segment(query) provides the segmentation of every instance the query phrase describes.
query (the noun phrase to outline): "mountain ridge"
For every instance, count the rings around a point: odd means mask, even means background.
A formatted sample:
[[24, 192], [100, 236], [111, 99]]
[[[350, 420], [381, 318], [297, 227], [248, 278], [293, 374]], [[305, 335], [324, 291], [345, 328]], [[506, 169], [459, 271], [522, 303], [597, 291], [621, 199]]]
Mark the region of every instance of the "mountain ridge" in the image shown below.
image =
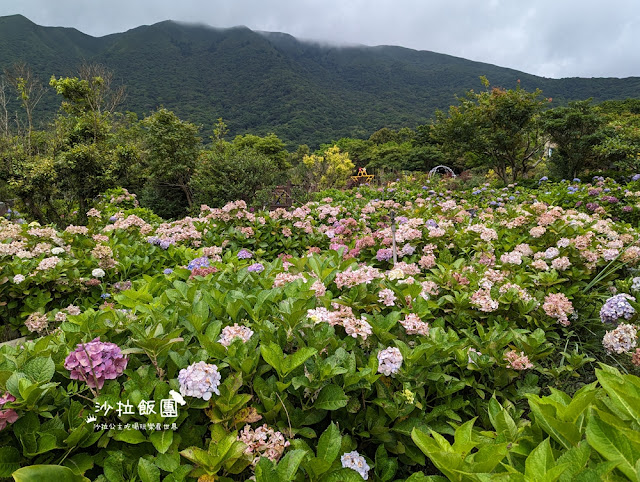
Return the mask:
[[[570, 100], [593, 97], [596, 101], [640, 97], [640, 77], [616, 78], [581, 78], [549, 79], [506, 68], [440, 53], [397, 46], [332, 46], [309, 40], [300, 40], [286, 33], [254, 31], [242, 26], [221, 29], [203, 24], [189, 24], [169, 20], [99, 37], [93, 37], [70, 27], [40, 27], [22, 15], [0, 17], [0, 67], [5, 68], [17, 61], [27, 62], [39, 78], [47, 80], [52, 76], [73, 76], [82, 62], [101, 63], [114, 73], [114, 78], [127, 86], [127, 100], [123, 108], [144, 115], [161, 106], [175, 111], [181, 118], [202, 124], [208, 132], [219, 116], [229, 125], [231, 135], [251, 132], [260, 136], [273, 131], [291, 145], [306, 143], [313, 146], [343, 137], [366, 137], [382, 127], [413, 127], [428, 122], [437, 108], [445, 109], [467, 90], [482, 88], [479, 77], [484, 75], [495, 85], [513, 89], [518, 81], [527, 91], [539, 88], [558, 105]], [[43, 118], [50, 118], [60, 102], [50, 90], [43, 100]]]

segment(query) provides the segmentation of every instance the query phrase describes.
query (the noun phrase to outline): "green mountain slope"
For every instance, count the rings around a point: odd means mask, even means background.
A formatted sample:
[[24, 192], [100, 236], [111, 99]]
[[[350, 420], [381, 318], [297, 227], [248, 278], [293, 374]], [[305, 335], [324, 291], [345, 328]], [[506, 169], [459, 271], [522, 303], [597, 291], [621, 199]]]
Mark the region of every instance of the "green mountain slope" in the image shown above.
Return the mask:
[[[224, 117], [232, 135], [248, 132], [259, 134], [273, 132], [291, 144], [306, 143], [313, 145], [346, 136], [365, 137], [381, 127], [415, 126], [427, 122], [437, 108], [446, 109], [465, 90], [482, 88], [478, 76], [486, 75], [494, 86], [514, 87], [518, 79], [526, 90], [542, 89], [545, 96], [554, 98], [553, 106], [570, 100], [592, 97], [598, 101], [640, 96], [640, 78], [547, 79], [504, 68], [436, 53], [389, 46], [369, 47], [331, 47], [300, 41], [286, 34], [255, 32], [245, 27], [222, 29], [167, 21], [99, 38], [88, 36], [74, 29], [38, 26], [21, 16], [0, 17], [0, 67], [6, 67], [17, 61], [26, 61], [46, 84], [51, 75], [73, 75], [82, 61], [102, 63], [115, 73], [116, 79], [127, 86], [127, 99], [123, 108], [143, 115], [161, 105], [176, 112], [180, 117], [203, 125], [207, 133], [218, 117]], [[41, 104], [41, 118], [51, 117], [59, 102], [50, 91]]]

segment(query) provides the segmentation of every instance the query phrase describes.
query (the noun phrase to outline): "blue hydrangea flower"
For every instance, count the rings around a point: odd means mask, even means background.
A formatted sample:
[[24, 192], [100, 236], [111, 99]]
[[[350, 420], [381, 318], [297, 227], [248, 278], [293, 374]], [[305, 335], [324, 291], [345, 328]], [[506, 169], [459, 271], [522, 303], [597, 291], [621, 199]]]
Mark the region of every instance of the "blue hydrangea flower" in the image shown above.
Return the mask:
[[170, 275], [169, 274], [173, 273], [173, 270], [171, 268], [167, 268], [162, 272], [166, 275]]
[[604, 323], [617, 323], [617, 320], [621, 318], [628, 320], [636, 313], [635, 309], [632, 307], [628, 300], [636, 301], [635, 298], [625, 293], [621, 293], [612, 297], [607, 300], [601, 309], [600, 314], [601, 321]]
[[254, 263], [248, 267], [248, 271], [251, 272], [255, 272], [259, 273], [263, 271], [265, 269], [263, 265], [260, 263]]
[[640, 180], [640, 174], [636, 174], [632, 177], [632, 181], [636, 181]]
[[209, 259], [205, 256], [201, 256], [203, 257], [196, 258], [190, 261], [187, 267], [190, 271], [196, 268], [202, 268], [209, 267], [210, 265]]

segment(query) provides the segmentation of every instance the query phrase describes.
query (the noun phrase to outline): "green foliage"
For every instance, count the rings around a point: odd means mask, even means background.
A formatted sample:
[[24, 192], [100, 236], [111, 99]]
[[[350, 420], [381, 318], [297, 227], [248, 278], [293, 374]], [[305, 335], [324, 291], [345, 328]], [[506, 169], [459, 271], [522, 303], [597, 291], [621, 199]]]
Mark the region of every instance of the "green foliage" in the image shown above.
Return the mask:
[[528, 92], [518, 84], [515, 90], [507, 90], [495, 87], [489, 89], [489, 82], [483, 77], [483, 84], [487, 90], [480, 93], [469, 91], [464, 98], [459, 99], [459, 105], [451, 106], [447, 115], [443, 112], [436, 112], [436, 120], [432, 127], [431, 137], [442, 145], [442, 149], [452, 158], [464, 158], [472, 165], [480, 165], [493, 169], [504, 182], [508, 182], [507, 168], [511, 173], [511, 182], [525, 175], [535, 161], [541, 156], [543, 146], [539, 118], [546, 102], [540, 98], [542, 91]]
[[430, 435], [418, 429], [413, 430], [412, 437], [418, 446], [450, 480], [468, 481], [477, 480], [638, 480], [640, 476], [640, 439], [637, 434], [640, 413], [637, 409], [640, 398], [640, 378], [632, 375], [623, 375], [612, 367], [601, 365], [596, 374], [601, 387], [595, 382], [580, 389], [572, 398], [560, 391], [552, 390], [551, 396], [541, 397], [529, 394], [532, 422], [518, 428], [506, 409], [493, 400], [490, 406], [491, 420], [495, 432], [477, 432], [473, 430], [474, 419], [456, 427], [453, 445], [432, 429]]
[[202, 152], [190, 184], [197, 205], [205, 204], [214, 207], [221, 207], [225, 204], [237, 200], [243, 200], [249, 204], [263, 206], [268, 204], [274, 186], [284, 182], [284, 172], [273, 159], [265, 154], [249, 148], [237, 149], [232, 145], [226, 147], [222, 150], [214, 150]]
[[[227, 123], [231, 137], [248, 133], [263, 136], [273, 132], [290, 147], [305, 143], [314, 149], [329, 140], [348, 137], [365, 139], [382, 127], [397, 128], [426, 124], [436, 109], [446, 109], [454, 98], [477, 85], [478, 76], [485, 75], [498, 85], [513, 85], [519, 78], [523, 87], [531, 91], [540, 88], [560, 106], [568, 101], [592, 97], [597, 101], [638, 97], [639, 83], [638, 78], [616, 79], [549, 79], [427, 51], [418, 51], [397, 47], [351, 47], [337, 49], [298, 40], [288, 35], [257, 33], [245, 28], [214, 30], [207, 27], [167, 22], [99, 38], [90, 37], [72, 29], [37, 26], [23, 16], [0, 17], [0, 63], [7, 66], [20, 59], [31, 65], [36, 76], [70, 75], [83, 60], [104, 63], [119, 78], [126, 80], [128, 94], [124, 108], [142, 116], [162, 105], [184, 119], [206, 126], [222, 115]], [[50, 119], [59, 107], [52, 92], [46, 92], [34, 114], [36, 120]]]
[[591, 103], [591, 100], [570, 102], [567, 107], [558, 107], [545, 112], [543, 118], [544, 130], [549, 136], [554, 151], [548, 161], [553, 167], [551, 172], [561, 178], [573, 179], [581, 172], [599, 167], [602, 158], [596, 149], [605, 136], [604, 129], [606, 120]]
[[181, 120], [172, 112], [164, 108], [160, 108], [142, 121], [147, 131], [145, 137], [148, 153], [146, 160], [148, 164], [150, 175], [149, 183], [151, 188], [161, 193], [163, 189], [170, 189], [179, 190], [189, 209], [193, 206], [193, 194], [190, 187], [191, 177], [195, 171], [200, 149], [201, 140], [198, 136], [199, 128], [194, 124]]

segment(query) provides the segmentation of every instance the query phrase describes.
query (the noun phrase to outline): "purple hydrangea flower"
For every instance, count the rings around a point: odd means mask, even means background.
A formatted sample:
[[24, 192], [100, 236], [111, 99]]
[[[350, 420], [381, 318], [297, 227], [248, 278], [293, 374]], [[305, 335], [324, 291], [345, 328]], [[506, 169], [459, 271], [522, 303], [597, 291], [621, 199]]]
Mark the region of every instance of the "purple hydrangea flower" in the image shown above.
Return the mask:
[[213, 364], [208, 364], [203, 361], [191, 365], [185, 369], [180, 370], [178, 377], [180, 385], [180, 393], [184, 396], [191, 396], [205, 400], [209, 400], [213, 393], [219, 395], [220, 393], [218, 389], [221, 379], [217, 366]]
[[209, 267], [210, 263], [209, 258], [205, 257], [207, 256], [201, 256], [203, 257], [196, 258], [190, 261], [187, 267], [189, 270], [193, 270], [195, 268], [204, 268]]
[[251, 272], [255, 272], [259, 273], [263, 271], [265, 269], [263, 265], [260, 263], [254, 263], [248, 267], [248, 271]]
[[603, 323], [617, 323], [617, 320], [621, 318], [628, 320], [636, 313], [635, 309], [632, 307], [628, 300], [637, 301], [634, 297], [625, 293], [621, 293], [608, 299], [600, 310], [600, 318]]
[[425, 225], [429, 227], [438, 228], [438, 225], [436, 221], [432, 219], [430, 219], [425, 222]]
[[636, 181], [640, 180], [640, 174], [636, 174], [632, 177], [632, 181]]
[[165, 240], [167, 239], [160, 241], [159, 245], [162, 249], [166, 250], [170, 246], [174, 244], [174, 241], [172, 240]]
[[117, 221], [117, 217], [114, 215], [115, 216], [111, 216], [109, 219], [109, 221], [113, 223]]
[[252, 253], [245, 249], [243, 249], [239, 251], [237, 256], [239, 260], [240, 259], [250, 259], [253, 257]]
[[392, 249], [388, 248], [378, 249], [376, 256], [377, 261], [389, 261], [393, 256], [393, 254]]
[[122, 355], [121, 350], [116, 344], [107, 342], [101, 342], [99, 337], [88, 343], [78, 344], [76, 350], [70, 353], [65, 360], [64, 365], [66, 369], [71, 371], [70, 378], [76, 380], [84, 380], [89, 387], [101, 389], [103, 387], [105, 380], [114, 379], [121, 375], [126, 367], [128, 362], [128, 358]]

